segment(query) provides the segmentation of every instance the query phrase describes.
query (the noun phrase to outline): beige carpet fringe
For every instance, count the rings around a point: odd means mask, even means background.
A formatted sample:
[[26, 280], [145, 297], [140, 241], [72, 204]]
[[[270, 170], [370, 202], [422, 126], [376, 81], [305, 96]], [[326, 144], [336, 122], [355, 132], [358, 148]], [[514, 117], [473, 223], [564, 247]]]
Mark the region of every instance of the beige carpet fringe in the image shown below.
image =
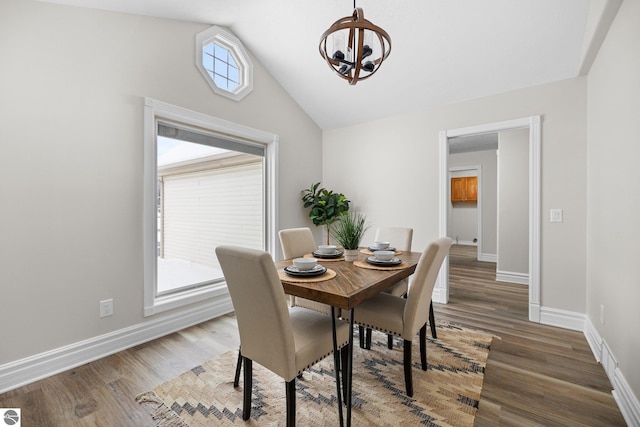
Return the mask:
[[156, 426], [169, 427], [189, 427], [189, 425], [180, 418], [179, 415], [165, 405], [161, 398], [153, 391], [142, 393], [135, 397], [138, 403], [145, 404], [153, 408], [150, 412], [152, 417], [156, 422]]

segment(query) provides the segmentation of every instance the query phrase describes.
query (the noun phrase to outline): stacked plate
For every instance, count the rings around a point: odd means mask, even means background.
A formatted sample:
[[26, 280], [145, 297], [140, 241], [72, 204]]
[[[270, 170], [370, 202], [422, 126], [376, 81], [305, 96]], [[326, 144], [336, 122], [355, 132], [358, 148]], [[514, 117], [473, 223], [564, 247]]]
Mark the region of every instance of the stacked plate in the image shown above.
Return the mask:
[[342, 257], [344, 253], [343, 251], [336, 250], [332, 253], [326, 254], [327, 253], [322, 253], [318, 250], [317, 250], [313, 252], [312, 251], [312, 255], [317, 258], [324, 259], [336, 259]]
[[318, 276], [323, 274], [327, 271], [326, 267], [319, 264], [318, 263], [315, 267], [309, 270], [301, 270], [294, 266], [293, 265], [284, 267], [284, 272], [292, 276], [305, 277], [309, 277]]
[[372, 252], [383, 250], [388, 251], [396, 251], [396, 248], [392, 247], [389, 247], [384, 249], [373, 247], [368, 247], [367, 249]]
[[393, 266], [398, 265], [402, 263], [402, 260], [396, 257], [395, 257], [388, 261], [382, 261], [377, 259], [374, 254], [374, 256], [371, 256], [367, 257], [365, 261], [370, 264], [380, 266]]

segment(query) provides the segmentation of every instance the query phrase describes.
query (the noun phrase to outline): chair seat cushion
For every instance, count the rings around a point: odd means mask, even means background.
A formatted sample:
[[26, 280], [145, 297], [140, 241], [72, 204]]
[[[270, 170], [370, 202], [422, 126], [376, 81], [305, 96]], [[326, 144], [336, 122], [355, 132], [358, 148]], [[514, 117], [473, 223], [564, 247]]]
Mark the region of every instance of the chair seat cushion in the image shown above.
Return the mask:
[[[286, 382], [290, 380], [305, 369], [332, 353], [333, 348], [332, 333], [332, 326], [331, 317], [323, 314], [306, 309], [294, 307], [290, 309], [291, 321], [294, 337], [295, 346], [296, 372], [289, 378], [285, 378]], [[343, 346], [349, 341], [349, 325], [340, 319], [336, 319], [336, 327], [338, 348]]]
[[355, 316], [354, 321], [360, 325], [384, 332], [389, 333], [403, 337], [404, 326], [403, 323], [403, 315], [406, 303], [406, 299], [386, 293], [380, 293], [375, 297], [367, 300], [355, 308]]

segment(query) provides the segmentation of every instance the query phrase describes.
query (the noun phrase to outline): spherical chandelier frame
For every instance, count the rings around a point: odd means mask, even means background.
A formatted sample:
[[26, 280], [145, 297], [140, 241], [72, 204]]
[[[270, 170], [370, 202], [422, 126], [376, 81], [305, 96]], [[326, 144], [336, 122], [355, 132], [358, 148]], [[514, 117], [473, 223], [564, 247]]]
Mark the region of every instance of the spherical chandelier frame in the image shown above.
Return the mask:
[[[355, 85], [358, 81], [367, 79], [377, 72], [384, 60], [388, 57], [391, 50], [391, 39], [387, 32], [364, 18], [363, 8], [355, 8], [352, 15], [340, 19], [335, 22], [322, 34], [319, 46], [320, 54], [334, 72], [343, 79], [347, 80], [350, 85]], [[349, 30], [347, 47], [353, 52], [353, 61], [345, 57], [339, 50], [330, 55], [327, 51], [327, 39], [330, 35], [344, 30]], [[365, 45], [365, 31], [370, 31], [378, 41], [381, 53], [380, 57], [362, 62], [373, 52], [370, 46]]]

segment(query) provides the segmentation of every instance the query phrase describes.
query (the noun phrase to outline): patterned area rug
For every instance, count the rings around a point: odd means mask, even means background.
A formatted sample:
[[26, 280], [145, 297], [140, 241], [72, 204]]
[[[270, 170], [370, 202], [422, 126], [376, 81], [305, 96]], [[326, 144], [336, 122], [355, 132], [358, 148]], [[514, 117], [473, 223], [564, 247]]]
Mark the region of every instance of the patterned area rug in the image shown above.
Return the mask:
[[[480, 397], [489, 347], [493, 337], [489, 334], [452, 325], [440, 323], [437, 327], [437, 340], [431, 339], [428, 332], [427, 352], [428, 370], [423, 372], [420, 367], [419, 344], [414, 340], [412, 359], [413, 367], [414, 396], [410, 399], [405, 392], [403, 369], [402, 341], [396, 337], [394, 350], [387, 349], [386, 335], [374, 331], [371, 350], [360, 349], [355, 338], [353, 374], [353, 397], [352, 426], [472, 426]], [[160, 385], [153, 390], [137, 396], [136, 401], [149, 405], [157, 426], [282, 426], [286, 419], [285, 385], [283, 380], [258, 364], [253, 364], [254, 385], [251, 418], [246, 422], [242, 420], [242, 379], [238, 389], [232, 388], [237, 351], [230, 351]], [[296, 394], [297, 424], [303, 426], [335, 426], [339, 423], [333, 365], [333, 357], [328, 357], [304, 373], [303, 378], [296, 381]]]

